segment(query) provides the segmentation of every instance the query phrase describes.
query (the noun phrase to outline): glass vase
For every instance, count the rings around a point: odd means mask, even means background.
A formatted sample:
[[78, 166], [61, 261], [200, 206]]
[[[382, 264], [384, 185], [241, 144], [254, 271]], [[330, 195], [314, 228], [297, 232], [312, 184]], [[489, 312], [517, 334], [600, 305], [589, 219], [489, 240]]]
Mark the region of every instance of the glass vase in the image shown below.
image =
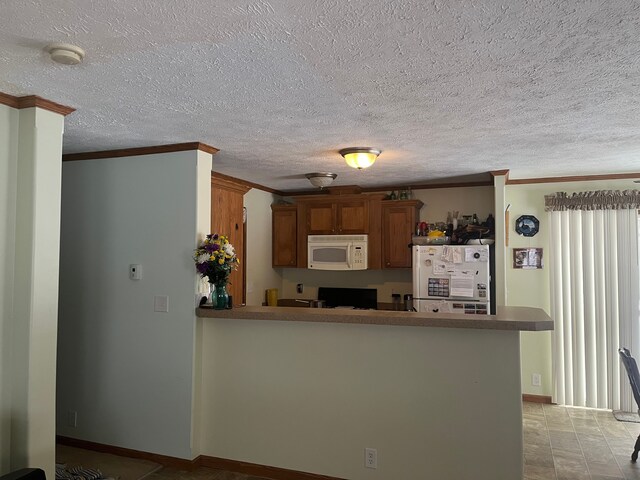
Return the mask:
[[220, 283], [215, 285], [215, 293], [214, 296], [216, 297], [211, 299], [216, 301], [213, 303], [214, 309], [219, 310], [228, 308], [228, 294], [226, 288], [226, 283]]
[[217, 302], [216, 295], [216, 285], [210, 281], [209, 286], [209, 291], [206, 302], [204, 303], [203, 307], [213, 308], [215, 307]]

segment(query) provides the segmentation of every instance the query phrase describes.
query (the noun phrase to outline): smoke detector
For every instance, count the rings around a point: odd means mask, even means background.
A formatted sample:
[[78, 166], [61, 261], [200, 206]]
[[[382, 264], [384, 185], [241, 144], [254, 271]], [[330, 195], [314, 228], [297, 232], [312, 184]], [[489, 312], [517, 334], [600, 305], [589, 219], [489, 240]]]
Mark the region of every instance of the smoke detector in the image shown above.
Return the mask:
[[62, 43], [51, 43], [44, 48], [49, 53], [52, 60], [58, 63], [69, 65], [76, 65], [82, 62], [85, 56], [85, 51], [81, 48], [72, 44]]

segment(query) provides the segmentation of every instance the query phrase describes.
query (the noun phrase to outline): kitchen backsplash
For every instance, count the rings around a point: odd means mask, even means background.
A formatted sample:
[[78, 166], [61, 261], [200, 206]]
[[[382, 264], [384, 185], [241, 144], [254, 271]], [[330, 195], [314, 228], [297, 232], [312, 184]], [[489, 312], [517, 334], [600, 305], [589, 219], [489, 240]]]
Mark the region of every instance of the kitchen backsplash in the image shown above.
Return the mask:
[[[279, 294], [279, 298], [317, 298], [317, 287], [360, 288], [374, 288], [378, 290], [378, 302], [391, 302], [392, 292], [401, 294], [412, 293], [412, 273], [410, 269], [395, 269], [336, 272], [293, 268], [282, 269], [282, 288]], [[299, 283], [303, 284], [303, 293], [297, 293], [296, 288]]]

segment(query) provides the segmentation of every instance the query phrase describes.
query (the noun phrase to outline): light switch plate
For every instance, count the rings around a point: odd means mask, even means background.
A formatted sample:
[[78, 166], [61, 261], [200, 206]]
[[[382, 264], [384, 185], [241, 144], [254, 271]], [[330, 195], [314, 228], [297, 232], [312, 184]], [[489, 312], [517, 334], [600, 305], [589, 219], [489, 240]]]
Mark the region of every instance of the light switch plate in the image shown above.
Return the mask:
[[154, 296], [154, 312], [168, 312], [168, 296], [162, 295], [158, 296]]

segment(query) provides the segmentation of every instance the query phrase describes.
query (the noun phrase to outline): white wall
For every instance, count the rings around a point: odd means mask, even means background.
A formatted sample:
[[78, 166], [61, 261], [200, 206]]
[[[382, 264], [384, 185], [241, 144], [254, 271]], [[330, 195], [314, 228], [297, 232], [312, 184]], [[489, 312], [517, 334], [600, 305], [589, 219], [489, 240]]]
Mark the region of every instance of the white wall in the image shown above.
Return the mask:
[[19, 111], [0, 104], [0, 193], [0, 219], [2, 228], [0, 232], [0, 377], [0, 434], [0, 474], [10, 472], [11, 436], [11, 418], [12, 414], [11, 401], [12, 372], [11, 365], [13, 326], [13, 304], [16, 196], [18, 128]]
[[245, 247], [246, 259], [245, 257], [247, 275], [246, 282], [246, 305], [261, 305], [265, 300], [265, 290], [269, 288], [282, 288], [282, 277], [279, 269], [272, 268], [272, 222], [271, 205], [279, 198], [272, 194], [254, 188], [244, 195], [244, 205], [247, 210], [247, 220], [245, 225], [247, 241]]
[[62, 115], [37, 108], [15, 110], [0, 104], [0, 218], [3, 226], [0, 236], [2, 275], [0, 279], [0, 302], [2, 306], [0, 328], [0, 342], [2, 349], [0, 356], [0, 474], [23, 467], [41, 467], [53, 479], [55, 459], [55, 369], [58, 289], [62, 134], [64, 119]]
[[[175, 153], [71, 162], [64, 163], [58, 366], [58, 434], [95, 442], [183, 458], [192, 458], [197, 449], [192, 447], [192, 413], [199, 406], [192, 396], [198, 392], [193, 379], [198, 379], [195, 316], [196, 275], [192, 257], [197, 238], [209, 230], [208, 212], [202, 202], [210, 203], [210, 195], [201, 176], [210, 177], [211, 156], [195, 151]], [[169, 313], [154, 312], [155, 295], [168, 295]], [[128, 277], [129, 264], [142, 264], [143, 279], [135, 282]], [[77, 412], [77, 428], [68, 424], [69, 412]]]
[[[638, 187], [631, 179], [617, 180], [511, 185], [507, 185], [505, 189], [506, 202], [511, 204], [509, 232], [510, 241], [506, 254], [506, 273], [507, 305], [516, 306], [526, 306], [542, 308], [548, 313], [550, 304], [548, 256], [549, 252], [549, 236], [547, 214], [544, 210], [544, 196], [560, 191], [571, 193], [576, 192], [609, 189], [627, 190]], [[523, 393], [552, 396], [551, 373], [551, 332], [521, 332], [522, 370], [522, 387]], [[544, 268], [540, 270], [531, 270], [513, 269], [512, 264], [512, 249], [526, 247], [543, 247]], [[540, 220], [540, 232], [533, 237], [522, 237], [515, 232], [515, 222], [518, 217], [525, 214], [534, 215]], [[542, 377], [542, 385], [538, 387], [531, 385], [531, 377], [532, 373], [540, 373]]]
[[[522, 429], [519, 375], [519, 332], [435, 328], [319, 323], [263, 321], [205, 318], [203, 339], [203, 399], [202, 454], [354, 480], [425, 479], [515, 480], [522, 475]], [[364, 468], [364, 448], [377, 448], [378, 468], [374, 470]]]
[[[395, 293], [403, 294], [412, 292], [412, 276], [411, 269], [392, 269], [370, 270], [362, 272], [326, 272], [303, 269], [281, 268], [282, 288], [280, 292], [280, 298], [317, 298], [317, 290], [320, 286], [331, 287], [376, 288], [378, 292], [378, 301], [390, 303], [392, 299], [391, 295]], [[460, 187], [444, 189], [425, 189], [413, 191], [413, 198], [421, 200], [424, 204], [420, 212], [420, 220], [432, 223], [441, 221], [445, 222], [447, 218], [447, 212], [459, 211], [460, 215], [471, 215], [475, 212], [481, 221], [485, 220], [489, 213], [494, 213], [494, 190], [492, 186], [485, 187]], [[304, 284], [304, 290], [302, 294], [296, 293], [296, 286], [299, 282]]]

